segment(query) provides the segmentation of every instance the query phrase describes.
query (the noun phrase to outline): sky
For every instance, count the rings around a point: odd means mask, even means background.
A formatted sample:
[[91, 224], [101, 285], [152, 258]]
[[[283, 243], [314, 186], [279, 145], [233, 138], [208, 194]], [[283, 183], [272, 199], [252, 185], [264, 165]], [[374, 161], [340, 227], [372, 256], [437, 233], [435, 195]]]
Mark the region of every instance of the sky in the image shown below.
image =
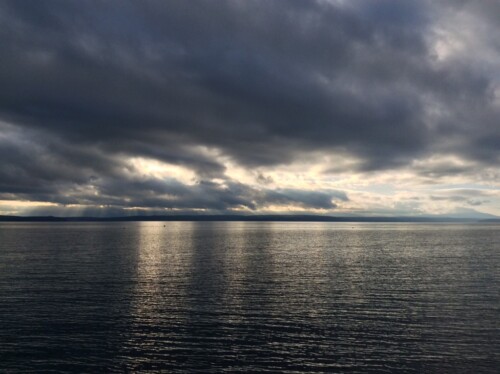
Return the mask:
[[500, 4], [499, 0], [269, 0], [73, 1], [1, 0], [0, 9], [0, 215], [110, 216], [148, 214], [309, 214], [380, 216], [412, 216], [439, 215], [477, 217], [500, 214]]

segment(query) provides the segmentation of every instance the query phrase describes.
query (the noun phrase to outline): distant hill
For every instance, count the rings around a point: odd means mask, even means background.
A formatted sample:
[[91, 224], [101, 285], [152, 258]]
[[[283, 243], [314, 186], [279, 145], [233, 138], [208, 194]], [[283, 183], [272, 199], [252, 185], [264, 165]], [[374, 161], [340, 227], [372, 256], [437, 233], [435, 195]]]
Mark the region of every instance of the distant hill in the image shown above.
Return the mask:
[[0, 216], [0, 222], [116, 222], [139, 221], [227, 221], [282, 222], [388, 222], [493, 222], [500, 222], [500, 218], [493, 218], [487, 219], [456, 217], [438, 216], [423, 216], [415, 217], [407, 216], [385, 217], [377, 217], [357, 216], [345, 217], [317, 215], [164, 215], [160, 216], [156, 215], [154, 216], [141, 216], [103, 217], [65, 217], [43, 216]]
[[452, 212], [446, 215], [447, 217], [452, 218], [467, 218], [479, 220], [492, 219], [500, 219], [500, 217], [491, 214], [480, 212], [476, 210], [468, 208], [459, 208]]

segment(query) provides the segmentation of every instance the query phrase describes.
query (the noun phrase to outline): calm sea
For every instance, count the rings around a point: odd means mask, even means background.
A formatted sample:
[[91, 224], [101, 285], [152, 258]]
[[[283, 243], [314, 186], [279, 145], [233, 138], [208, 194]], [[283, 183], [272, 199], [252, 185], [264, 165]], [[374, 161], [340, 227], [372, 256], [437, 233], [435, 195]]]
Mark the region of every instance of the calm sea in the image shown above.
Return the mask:
[[423, 224], [279, 223], [144, 222], [137, 223], [0, 223], [0, 373], [83, 372], [284, 372], [379, 372], [492, 373], [500, 371], [500, 225]]

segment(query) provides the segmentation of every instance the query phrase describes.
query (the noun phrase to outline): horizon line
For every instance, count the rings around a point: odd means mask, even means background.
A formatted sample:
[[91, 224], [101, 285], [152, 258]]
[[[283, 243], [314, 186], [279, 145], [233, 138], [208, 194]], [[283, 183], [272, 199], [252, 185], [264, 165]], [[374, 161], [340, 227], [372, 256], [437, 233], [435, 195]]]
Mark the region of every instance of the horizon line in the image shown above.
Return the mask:
[[332, 216], [308, 214], [265, 214], [249, 215], [227, 214], [180, 214], [178, 215], [151, 215], [117, 216], [102, 217], [90, 216], [55, 216], [51, 215], [35, 216], [0, 215], [0, 222], [17, 222], [21, 221], [28, 222], [81, 222], [85, 221], [92, 222], [104, 222], [145, 221], [217, 221], [221, 222], [225, 221], [282, 222], [489, 222], [500, 222], [500, 217], [483, 218], [463, 217], [435, 216]]

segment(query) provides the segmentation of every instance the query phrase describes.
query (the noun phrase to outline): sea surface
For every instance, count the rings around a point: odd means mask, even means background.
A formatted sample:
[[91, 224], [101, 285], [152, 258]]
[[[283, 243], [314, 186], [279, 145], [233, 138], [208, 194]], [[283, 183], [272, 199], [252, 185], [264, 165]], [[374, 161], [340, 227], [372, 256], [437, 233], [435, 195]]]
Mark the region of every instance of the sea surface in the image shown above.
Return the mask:
[[353, 372], [498, 373], [500, 369], [500, 225], [490, 224], [341, 223], [199, 222], [135, 222], [129, 223], [0, 223], [0, 373], [49, 373], [222, 372]]

